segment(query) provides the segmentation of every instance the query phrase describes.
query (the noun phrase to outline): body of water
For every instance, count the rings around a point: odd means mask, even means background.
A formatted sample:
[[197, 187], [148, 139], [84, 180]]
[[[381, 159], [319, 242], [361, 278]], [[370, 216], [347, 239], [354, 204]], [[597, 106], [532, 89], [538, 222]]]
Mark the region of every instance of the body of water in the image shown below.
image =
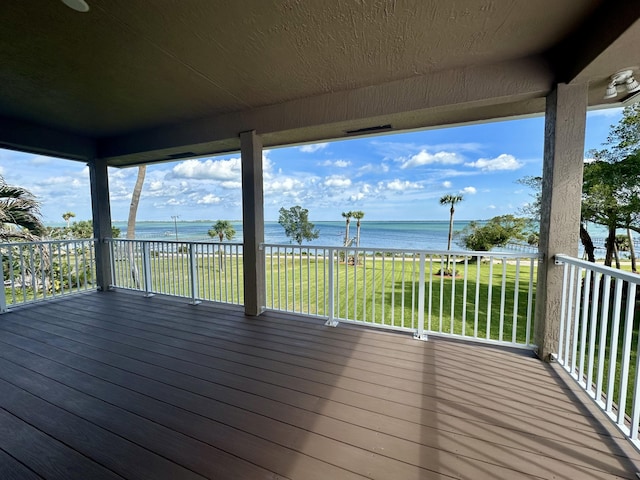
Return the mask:
[[[448, 221], [362, 221], [360, 233], [360, 246], [367, 248], [396, 248], [440, 250], [447, 248]], [[143, 239], [176, 240], [176, 231], [178, 240], [191, 241], [210, 240], [207, 232], [211, 227], [213, 222], [150, 222], [142, 222], [136, 223], [136, 238]], [[304, 242], [304, 245], [343, 246], [345, 231], [345, 222], [313, 222], [320, 233], [319, 238], [310, 242]], [[280, 244], [291, 244], [289, 238], [285, 235], [282, 227], [276, 222], [265, 222], [265, 243]], [[232, 222], [237, 234], [232, 241], [242, 242], [242, 222]], [[469, 221], [455, 221], [453, 230], [460, 230], [467, 225]], [[355, 238], [357, 230], [355, 221], [351, 221], [349, 237]], [[126, 231], [126, 222], [114, 222], [115, 226], [121, 229], [123, 236]]]
[[[387, 248], [437, 250], [446, 250], [449, 221], [363, 221], [361, 225], [360, 238], [360, 246], [367, 248]], [[187, 241], [201, 241], [210, 239], [207, 233], [214, 222], [197, 221], [189, 222], [158, 222], [145, 221], [136, 223], [136, 237], [140, 239], [175, 240], [177, 235], [178, 240]], [[328, 246], [343, 246], [345, 231], [345, 221], [327, 222], [313, 222], [320, 233], [319, 238], [311, 242], [305, 242], [304, 245]], [[276, 222], [265, 222], [265, 243], [280, 244], [291, 244], [286, 236], [282, 227]], [[236, 232], [234, 242], [242, 242], [242, 222], [232, 222]], [[590, 229], [594, 238], [605, 236], [607, 231], [593, 225]], [[468, 225], [469, 221], [454, 221], [454, 231], [461, 230]], [[350, 228], [350, 238], [356, 237], [356, 222], [352, 220]], [[126, 222], [114, 222], [115, 226], [121, 229], [123, 237], [126, 231]], [[451, 249], [464, 249], [456, 244], [454, 239]]]
[[[387, 248], [433, 250], [446, 250], [449, 227], [449, 221], [363, 221], [360, 230], [360, 246], [366, 248]], [[176, 240], [176, 230], [178, 240], [189, 241], [211, 240], [207, 233], [214, 222], [199, 221], [193, 222], [169, 222], [137, 222], [136, 227], [136, 238], [143, 240]], [[303, 245], [311, 245], [337, 247], [344, 245], [345, 222], [313, 222], [320, 233], [320, 237], [310, 242], [304, 242]], [[290, 244], [291, 242], [278, 222], [265, 222], [265, 243]], [[237, 234], [232, 241], [242, 242], [242, 222], [232, 222]], [[454, 232], [462, 229], [470, 223], [467, 221], [455, 221]], [[351, 238], [356, 237], [356, 222], [352, 220], [349, 232]], [[124, 237], [127, 227], [125, 222], [115, 222], [114, 226], [120, 228]], [[455, 250], [464, 250], [454, 239], [451, 248]], [[598, 229], [593, 235], [601, 236]]]

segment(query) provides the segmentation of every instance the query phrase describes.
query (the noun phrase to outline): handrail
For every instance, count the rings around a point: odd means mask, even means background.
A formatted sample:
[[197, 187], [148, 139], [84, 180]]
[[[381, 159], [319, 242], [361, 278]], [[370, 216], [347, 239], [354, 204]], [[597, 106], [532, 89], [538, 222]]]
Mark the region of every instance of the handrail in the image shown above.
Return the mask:
[[[411, 332], [418, 338], [424, 339], [429, 335], [442, 335], [519, 347], [532, 348], [533, 303], [538, 253], [486, 252], [341, 247], [308, 245], [304, 246], [262, 243], [265, 264], [266, 308], [326, 318], [328, 325], [336, 326], [341, 321]], [[448, 265], [452, 272], [445, 272]]]
[[638, 438], [640, 422], [640, 354], [638, 343], [632, 339], [637, 334], [638, 312], [637, 306], [640, 275], [600, 265], [563, 255], [555, 255], [555, 263], [563, 267], [562, 297], [559, 327], [558, 353], [554, 356], [563, 368], [607, 415], [639, 450], [640, 442]]
[[626, 281], [635, 282], [637, 283], [640, 279], [640, 274], [629, 272], [603, 265], [568, 256], [563, 254], [556, 254], [554, 258], [556, 265], [568, 264], [582, 267], [583, 268], [606, 275], [611, 275]]
[[53, 299], [62, 296], [87, 291], [94, 287], [96, 269], [94, 251], [95, 239], [70, 239], [68, 240], [52, 240], [4, 243], [0, 243], [0, 255], [2, 259], [3, 277], [3, 287], [0, 291], [0, 313], [4, 313], [10, 307]]
[[191, 304], [197, 304], [204, 300], [240, 305], [244, 303], [241, 278], [242, 274], [242, 244], [231, 242], [122, 239], [108, 239], [111, 251], [112, 275], [112, 287], [140, 291], [147, 296], [162, 294], [189, 298]]
[[260, 248], [264, 250], [269, 247], [294, 248], [305, 250], [306, 249], [322, 249], [347, 250], [351, 252], [379, 252], [405, 254], [445, 255], [458, 256], [483, 257], [506, 258], [539, 258], [540, 254], [536, 252], [502, 252], [480, 251], [458, 250], [443, 250], [421, 249], [402, 249], [390, 248], [368, 247], [352, 247], [320, 245], [302, 245], [267, 243], [261, 243]]

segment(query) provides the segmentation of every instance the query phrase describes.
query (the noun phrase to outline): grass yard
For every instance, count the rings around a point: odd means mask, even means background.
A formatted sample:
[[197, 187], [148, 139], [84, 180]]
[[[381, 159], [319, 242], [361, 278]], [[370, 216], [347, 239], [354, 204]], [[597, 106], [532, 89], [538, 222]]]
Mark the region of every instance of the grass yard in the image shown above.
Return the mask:
[[[455, 276], [442, 276], [437, 273], [444, 265], [439, 257], [425, 262], [425, 296], [424, 301], [425, 327], [433, 331], [524, 343], [527, 339], [527, 324], [532, 322], [533, 310], [530, 306], [535, 300], [535, 270], [530, 292], [531, 262], [504, 261], [473, 263], [460, 261], [455, 267]], [[414, 329], [418, 324], [420, 277], [420, 265], [417, 257], [371, 257], [359, 257], [357, 262], [342, 262], [335, 264], [333, 273], [334, 299], [334, 317], [399, 328]], [[323, 257], [289, 255], [276, 258], [267, 258], [267, 308], [325, 316], [329, 316], [329, 266]]]

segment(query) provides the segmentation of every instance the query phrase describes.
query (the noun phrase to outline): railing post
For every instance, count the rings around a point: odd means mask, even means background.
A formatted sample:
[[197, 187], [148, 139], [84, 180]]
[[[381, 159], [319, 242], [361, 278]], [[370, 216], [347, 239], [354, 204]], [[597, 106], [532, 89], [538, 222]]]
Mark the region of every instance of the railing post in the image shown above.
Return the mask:
[[151, 297], [155, 295], [152, 292], [153, 285], [152, 278], [151, 263], [150, 242], [142, 242], [143, 265], [144, 279], [145, 297]]
[[102, 242], [106, 243], [108, 246], [107, 250], [109, 254], [110, 268], [110, 274], [111, 278], [110, 287], [117, 287], [116, 276], [116, 253], [117, 247], [116, 240], [109, 238], [101, 240], [95, 239], [94, 240], [94, 248], [98, 249], [95, 246]]
[[6, 313], [8, 311], [6, 303], [6, 289], [4, 283], [5, 279], [3, 273], [3, 284], [2, 288], [0, 292], [0, 314]]
[[195, 253], [195, 244], [190, 243], [188, 248], [189, 256], [189, 270], [190, 278], [191, 296], [192, 300], [191, 300], [190, 304], [195, 305], [199, 304], [202, 302], [196, 298], [199, 290], [198, 278], [197, 277], [197, 259]]
[[415, 339], [426, 341], [428, 338], [424, 328], [424, 315], [425, 293], [425, 253], [419, 253], [419, 279], [418, 302], [418, 326], [417, 330], [414, 334]]
[[335, 319], [335, 310], [334, 287], [334, 262], [335, 250], [332, 248], [329, 249], [328, 280], [328, 319], [325, 325], [335, 327], [340, 323]]

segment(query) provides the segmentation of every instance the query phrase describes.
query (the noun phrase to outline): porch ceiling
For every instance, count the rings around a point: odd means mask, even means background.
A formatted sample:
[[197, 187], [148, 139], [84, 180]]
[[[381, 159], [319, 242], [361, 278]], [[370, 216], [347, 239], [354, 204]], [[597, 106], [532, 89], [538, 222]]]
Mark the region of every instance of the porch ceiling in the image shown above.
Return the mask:
[[7, 0], [0, 19], [0, 146], [84, 160], [97, 156], [107, 158], [113, 166], [238, 150], [238, 132], [254, 129], [262, 135], [265, 147], [353, 135], [350, 131], [385, 125], [395, 131], [543, 112], [544, 99], [554, 82], [589, 82], [589, 105], [600, 105], [608, 77], [619, 68], [640, 65], [640, 3], [621, 0], [537, 0], [476, 1], [400, 0], [360, 1], [238, 0], [226, 2], [204, 0], [137, 2], [121, 0], [87, 0], [91, 11], [81, 14], [54, 0]]

